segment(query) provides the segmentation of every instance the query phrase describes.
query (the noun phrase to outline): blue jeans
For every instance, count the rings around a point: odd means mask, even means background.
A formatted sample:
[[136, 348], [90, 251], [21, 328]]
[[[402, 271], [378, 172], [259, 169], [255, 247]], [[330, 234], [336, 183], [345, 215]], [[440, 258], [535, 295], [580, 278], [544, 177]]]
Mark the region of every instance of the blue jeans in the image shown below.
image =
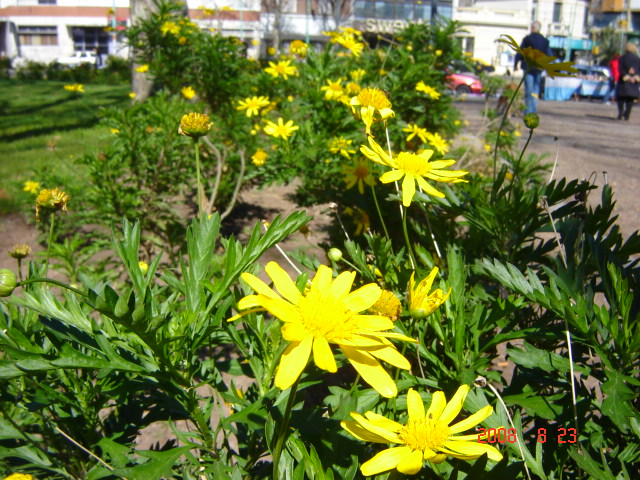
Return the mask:
[[525, 74], [524, 80], [525, 94], [525, 114], [532, 113], [537, 113], [537, 107], [540, 90], [542, 71], [536, 71], [534, 72], [530, 71]]

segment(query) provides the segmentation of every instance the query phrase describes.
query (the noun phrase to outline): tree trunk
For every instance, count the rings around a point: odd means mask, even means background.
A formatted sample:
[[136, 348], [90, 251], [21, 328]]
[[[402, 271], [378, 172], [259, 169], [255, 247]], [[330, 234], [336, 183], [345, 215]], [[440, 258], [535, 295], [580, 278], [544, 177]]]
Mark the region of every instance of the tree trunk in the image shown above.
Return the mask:
[[[150, 95], [153, 84], [153, 78], [148, 72], [144, 73], [137, 72], [136, 68], [140, 66], [138, 62], [138, 52], [132, 49], [130, 53], [132, 59], [131, 84], [131, 91], [136, 94], [135, 99], [138, 101], [144, 101]], [[156, 8], [152, 0], [130, 0], [130, 17], [132, 25], [148, 18], [155, 12]]]

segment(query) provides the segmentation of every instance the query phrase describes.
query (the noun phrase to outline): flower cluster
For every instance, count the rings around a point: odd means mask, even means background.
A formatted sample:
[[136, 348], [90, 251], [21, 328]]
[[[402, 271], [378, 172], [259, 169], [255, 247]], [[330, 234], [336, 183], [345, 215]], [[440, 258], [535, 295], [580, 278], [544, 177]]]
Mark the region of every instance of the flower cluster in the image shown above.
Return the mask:
[[72, 93], [84, 93], [84, 85], [82, 84], [71, 84], [67, 85], [64, 85], [64, 90], [65, 90]]

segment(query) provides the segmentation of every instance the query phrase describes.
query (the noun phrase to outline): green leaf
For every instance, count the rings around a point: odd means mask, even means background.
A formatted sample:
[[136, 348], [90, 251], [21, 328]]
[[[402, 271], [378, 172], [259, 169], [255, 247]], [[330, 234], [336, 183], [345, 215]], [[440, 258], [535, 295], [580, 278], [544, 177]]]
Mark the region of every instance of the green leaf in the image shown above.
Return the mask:
[[151, 459], [140, 466], [115, 469], [112, 473], [123, 477], [138, 480], [160, 480], [164, 477], [169, 478], [173, 478], [173, 467], [179, 458], [197, 445], [190, 445], [159, 452], [150, 450], [144, 451], [138, 450], [135, 454]]
[[637, 395], [626, 385], [624, 375], [612, 370], [606, 370], [608, 380], [602, 384], [602, 390], [606, 397], [603, 402], [601, 407], [602, 413], [611, 419], [621, 432], [626, 433], [630, 426], [629, 419], [639, 417], [640, 413], [632, 406], [631, 401], [635, 399]]
[[616, 478], [600, 468], [601, 466], [591, 457], [587, 451], [583, 449], [579, 450], [576, 446], [569, 447], [569, 454], [574, 460], [580, 468], [589, 474], [591, 478], [601, 480], [616, 480]]
[[[523, 348], [507, 348], [507, 354], [510, 360], [517, 364], [527, 368], [538, 368], [550, 373], [555, 372], [565, 373], [570, 372], [570, 364], [569, 359], [555, 353], [539, 349], [524, 341]], [[590, 371], [589, 367], [582, 366], [574, 363], [573, 367], [575, 371], [588, 375]]]

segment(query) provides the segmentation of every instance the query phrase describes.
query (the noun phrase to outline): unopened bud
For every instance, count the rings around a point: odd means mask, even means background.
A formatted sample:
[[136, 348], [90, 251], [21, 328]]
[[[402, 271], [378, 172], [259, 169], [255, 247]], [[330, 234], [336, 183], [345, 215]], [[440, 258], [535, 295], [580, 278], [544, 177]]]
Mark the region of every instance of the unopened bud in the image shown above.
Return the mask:
[[144, 261], [140, 261], [138, 264], [139, 267], [143, 275], [146, 275], [149, 269], [149, 265], [145, 262]]
[[530, 129], [534, 129], [538, 127], [539, 125], [539, 118], [538, 114], [534, 113], [529, 113], [524, 116], [523, 120], [526, 127]]
[[331, 248], [328, 252], [327, 257], [331, 260], [335, 262], [337, 262], [341, 260], [343, 255], [341, 250], [337, 248]]
[[0, 269], [0, 297], [6, 297], [10, 296], [13, 292], [17, 284], [17, 280], [16, 276], [14, 272], [8, 269]]

